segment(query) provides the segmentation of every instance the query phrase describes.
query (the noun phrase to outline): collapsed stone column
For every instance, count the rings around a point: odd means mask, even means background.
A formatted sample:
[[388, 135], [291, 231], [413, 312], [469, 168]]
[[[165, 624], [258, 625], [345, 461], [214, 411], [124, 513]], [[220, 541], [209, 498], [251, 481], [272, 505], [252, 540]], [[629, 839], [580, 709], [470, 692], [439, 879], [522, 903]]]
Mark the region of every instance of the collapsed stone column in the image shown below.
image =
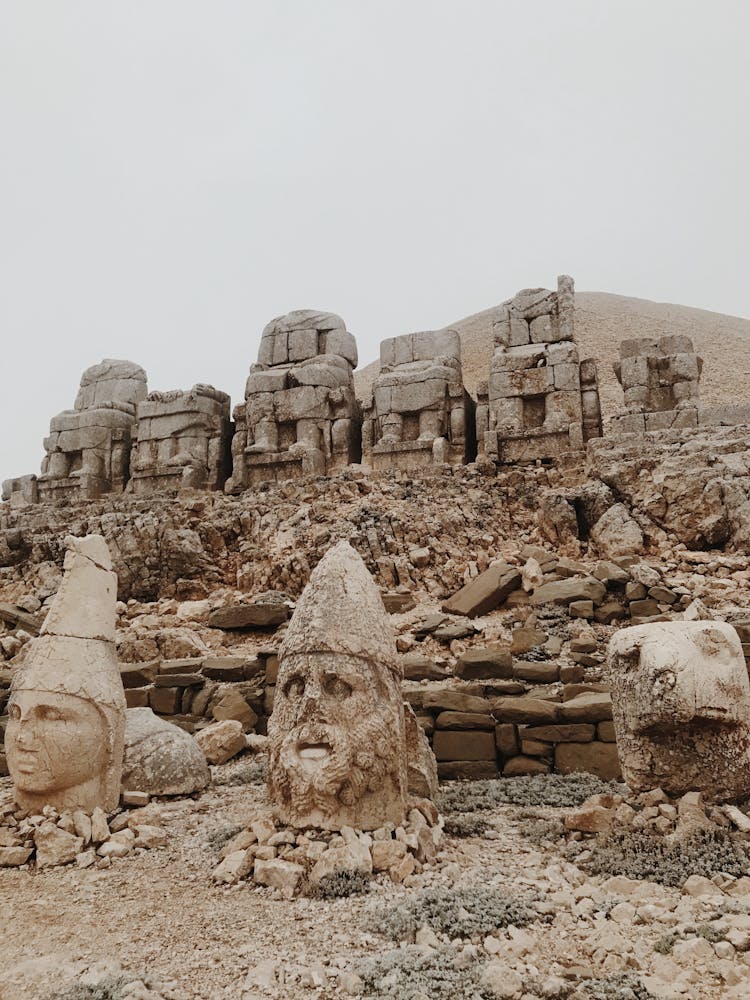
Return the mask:
[[269, 748], [269, 793], [278, 819], [301, 829], [310, 826], [333, 830], [348, 826], [363, 830], [376, 829], [388, 823], [401, 824], [405, 818], [407, 790], [407, 756], [404, 706], [400, 690], [401, 676], [392, 628], [378, 589], [359, 556], [346, 541], [329, 550], [313, 572], [294, 613], [280, 650], [280, 662], [273, 712], [268, 724]]
[[230, 424], [230, 399], [227, 394], [209, 385], [197, 384], [188, 391], [153, 392], [137, 405], [136, 439], [133, 451], [131, 489], [137, 494], [182, 488], [223, 489], [229, 470]]
[[140, 366], [128, 361], [106, 359], [84, 371], [73, 410], [64, 411], [51, 419], [49, 436], [43, 441], [46, 453], [37, 485], [40, 500], [44, 502], [75, 496], [85, 499], [93, 499], [105, 493], [123, 491], [129, 477], [131, 438], [136, 415], [136, 404], [147, 397], [147, 375]]
[[731, 625], [718, 621], [678, 621], [653, 623], [621, 629], [610, 639], [607, 670], [612, 694], [614, 724], [624, 779], [636, 792], [659, 787], [673, 797], [695, 790], [719, 800], [738, 799], [750, 795], [750, 684], [739, 636]]
[[638, 338], [623, 340], [620, 345], [620, 360], [614, 364], [614, 370], [624, 392], [625, 413], [612, 418], [612, 429], [624, 433], [641, 433], [672, 428], [689, 428], [698, 426], [699, 381], [704, 361], [696, 354], [690, 337], [679, 335], [670, 335], [657, 338]]
[[474, 426], [474, 405], [463, 384], [461, 366], [461, 347], [459, 334], [452, 330], [402, 335], [382, 341], [380, 351], [380, 371], [364, 404], [363, 443], [363, 461], [377, 469], [397, 468], [410, 469], [438, 463], [463, 464], [473, 458]]
[[117, 582], [105, 540], [97, 534], [81, 538], [67, 537], [63, 579], [38, 638], [31, 642], [28, 653], [13, 678], [5, 743], [7, 760], [18, 806], [37, 813], [47, 804], [60, 811], [78, 809], [90, 814], [97, 805], [109, 813], [119, 802], [123, 755], [126, 703], [115, 651], [115, 610]]
[[574, 283], [570, 276], [560, 276], [556, 293], [546, 289], [525, 289], [507, 302], [494, 325], [495, 348], [487, 386], [480, 386], [477, 421], [481, 452], [494, 461], [504, 463], [554, 459], [568, 452], [580, 451], [588, 439], [602, 434], [595, 363], [590, 360], [580, 362], [574, 338]]
[[246, 385], [245, 402], [234, 409], [236, 429], [232, 444], [233, 470], [225, 488], [228, 493], [235, 493], [261, 482], [294, 479], [307, 475], [324, 475], [358, 461], [361, 455], [361, 412], [354, 393], [353, 372], [358, 360], [356, 342], [339, 315], [299, 309], [272, 320], [263, 331], [257, 363], [252, 366]]

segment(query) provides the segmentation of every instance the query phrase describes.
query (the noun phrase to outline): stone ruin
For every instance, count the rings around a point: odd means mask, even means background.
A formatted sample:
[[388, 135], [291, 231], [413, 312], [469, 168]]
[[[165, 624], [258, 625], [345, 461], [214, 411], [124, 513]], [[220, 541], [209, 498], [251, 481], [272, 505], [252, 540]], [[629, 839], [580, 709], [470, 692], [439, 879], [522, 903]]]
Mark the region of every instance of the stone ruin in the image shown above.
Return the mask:
[[73, 410], [64, 411], [51, 419], [49, 436], [43, 441], [46, 453], [38, 481], [38, 495], [41, 502], [72, 498], [93, 499], [105, 493], [123, 491], [128, 480], [131, 444], [136, 416], [136, 405], [147, 396], [146, 373], [141, 367], [128, 361], [107, 359], [83, 372]]
[[363, 462], [377, 470], [390, 468], [413, 469], [437, 463], [464, 464], [472, 459], [474, 440], [474, 402], [464, 388], [462, 377], [460, 335], [453, 330], [409, 334], [384, 340], [380, 348], [380, 371], [365, 402], [362, 435]]
[[620, 360], [614, 364], [615, 373], [623, 389], [625, 413], [612, 419], [612, 429], [624, 433], [639, 433], [672, 429], [696, 428], [699, 421], [698, 413], [699, 383], [703, 362], [696, 353], [689, 336], [671, 336], [635, 338], [622, 341], [620, 347]]
[[2, 500], [9, 502], [11, 508], [22, 507], [39, 502], [38, 476], [32, 474], [7, 480], [2, 483]]
[[188, 391], [153, 392], [137, 404], [137, 419], [129, 488], [136, 494], [184, 488], [222, 490], [229, 473], [231, 431], [229, 395], [209, 385], [198, 384]]
[[615, 730], [624, 779], [635, 792], [659, 787], [672, 796], [698, 790], [717, 800], [738, 800], [750, 795], [750, 685], [742, 645], [734, 627], [724, 622], [712, 620], [657, 622], [621, 629], [611, 638], [608, 654], [608, 678], [611, 688]]
[[537, 460], [552, 460], [570, 452], [580, 452], [588, 439], [601, 435], [601, 419], [595, 361], [580, 361], [574, 335], [574, 282], [569, 276], [560, 276], [556, 293], [546, 289], [526, 289], [504, 304], [501, 314], [494, 324], [495, 351], [491, 363], [489, 381], [478, 391], [477, 428], [480, 454], [497, 463], [529, 462]]
[[227, 492], [238, 492], [262, 482], [294, 479], [307, 475], [324, 475], [359, 460], [361, 451], [361, 413], [354, 391], [353, 372], [358, 360], [356, 342], [339, 315], [299, 309], [272, 320], [263, 331], [256, 365], [252, 365], [245, 389], [245, 401], [234, 409], [236, 428], [232, 445], [233, 473], [226, 486]]
[[39, 814], [44, 806], [92, 813], [96, 807], [111, 812], [119, 803], [123, 760], [126, 702], [115, 649], [115, 610], [117, 583], [106, 541], [98, 534], [81, 538], [67, 537], [63, 579], [38, 638], [34, 640], [13, 678], [6, 735], [7, 760], [18, 806]]

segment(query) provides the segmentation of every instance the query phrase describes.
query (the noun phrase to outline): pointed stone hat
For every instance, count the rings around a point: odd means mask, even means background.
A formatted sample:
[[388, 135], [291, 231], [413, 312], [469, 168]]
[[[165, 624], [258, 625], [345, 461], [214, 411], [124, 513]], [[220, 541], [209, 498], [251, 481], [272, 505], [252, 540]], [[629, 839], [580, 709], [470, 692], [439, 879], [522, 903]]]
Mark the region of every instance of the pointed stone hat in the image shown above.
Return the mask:
[[395, 636], [379, 590], [361, 558], [347, 541], [341, 541], [329, 550], [314, 569], [299, 601], [280, 649], [280, 659], [296, 654], [306, 654], [319, 652], [350, 655], [387, 668], [400, 679], [402, 673], [396, 651]]
[[33, 690], [72, 695], [119, 711], [124, 708], [124, 692], [115, 654], [115, 634], [117, 583], [106, 541], [99, 535], [89, 535], [82, 538], [68, 536], [65, 540], [66, 551], [63, 578], [38, 638], [30, 643], [28, 652], [13, 680], [13, 690]]

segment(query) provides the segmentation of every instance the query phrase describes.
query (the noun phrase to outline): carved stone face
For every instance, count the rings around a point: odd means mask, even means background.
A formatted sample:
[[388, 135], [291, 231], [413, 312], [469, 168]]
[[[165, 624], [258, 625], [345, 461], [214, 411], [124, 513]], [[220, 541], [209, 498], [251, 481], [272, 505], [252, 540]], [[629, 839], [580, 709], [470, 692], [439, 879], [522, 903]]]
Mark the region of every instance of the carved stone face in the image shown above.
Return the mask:
[[100, 711], [89, 701], [67, 694], [22, 690], [14, 693], [9, 705], [9, 721], [6, 734], [6, 750], [19, 801], [28, 806], [46, 804], [52, 797], [64, 807], [80, 807], [100, 785], [107, 762], [109, 741], [106, 722]]
[[609, 648], [608, 670], [619, 756], [625, 781], [635, 790], [660, 787], [674, 796], [695, 789], [720, 799], [745, 797], [750, 791], [750, 687], [740, 640], [732, 625], [719, 621], [676, 621], [623, 628], [612, 637]]
[[631, 692], [628, 702], [629, 729], [637, 733], [646, 734], [653, 730], [663, 731], [681, 729], [690, 723], [702, 722], [733, 727], [747, 721], [750, 695], [744, 658], [738, 654], [737, 639], [732, 628], [727, 635], [724, 623], [701, 622], [692, 628], [681, 622], [681, 629], [659, 629], [633, 628], [624, 630], [612, 645], [612, 654], [617, 660], [614, 682], [619, 690]]
[[282, 819], [295, 825], [337, 829], [346, 824], [364, 829], [402, 820], [404, 797], [404, 732], [403, 709], [397, 682], [391, 671], [361, 658], [341, 653], [322, 652], [290, 655], [283, 660], [279, 674], [273, 714], [269, 723], [270, 755], [269, 781], [272, 795]]

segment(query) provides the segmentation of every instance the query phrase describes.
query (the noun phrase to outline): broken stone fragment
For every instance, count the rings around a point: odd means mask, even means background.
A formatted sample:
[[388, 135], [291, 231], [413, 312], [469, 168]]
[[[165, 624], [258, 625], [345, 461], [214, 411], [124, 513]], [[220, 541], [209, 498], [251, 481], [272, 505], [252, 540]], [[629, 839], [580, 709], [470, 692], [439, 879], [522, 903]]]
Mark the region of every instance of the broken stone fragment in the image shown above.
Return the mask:
[[254, 862], [253, 874], [254, 880], [260, 884], [278, 889], [284, 899], [292, 899], [305, 873], [304, 867], [298, 864], [276, 858], [269, 860], [262, 860], [258, 858]]
[[39, 868], [49, 867], [66, 864], [74, 861], [77, 855], [81, 852], [83, 845], [83, 839], [59, 829], [54, 823], [48, 821], [40, 825], [34, 832], [34, 843], [36, 851], [36, 863]]
[[227, 719], [215, 723], [195, 733], [193, 738], [209, 763], [217, 765], [225, 763], [246, 749], [246, 738], [241, 721], [232, 719]]

